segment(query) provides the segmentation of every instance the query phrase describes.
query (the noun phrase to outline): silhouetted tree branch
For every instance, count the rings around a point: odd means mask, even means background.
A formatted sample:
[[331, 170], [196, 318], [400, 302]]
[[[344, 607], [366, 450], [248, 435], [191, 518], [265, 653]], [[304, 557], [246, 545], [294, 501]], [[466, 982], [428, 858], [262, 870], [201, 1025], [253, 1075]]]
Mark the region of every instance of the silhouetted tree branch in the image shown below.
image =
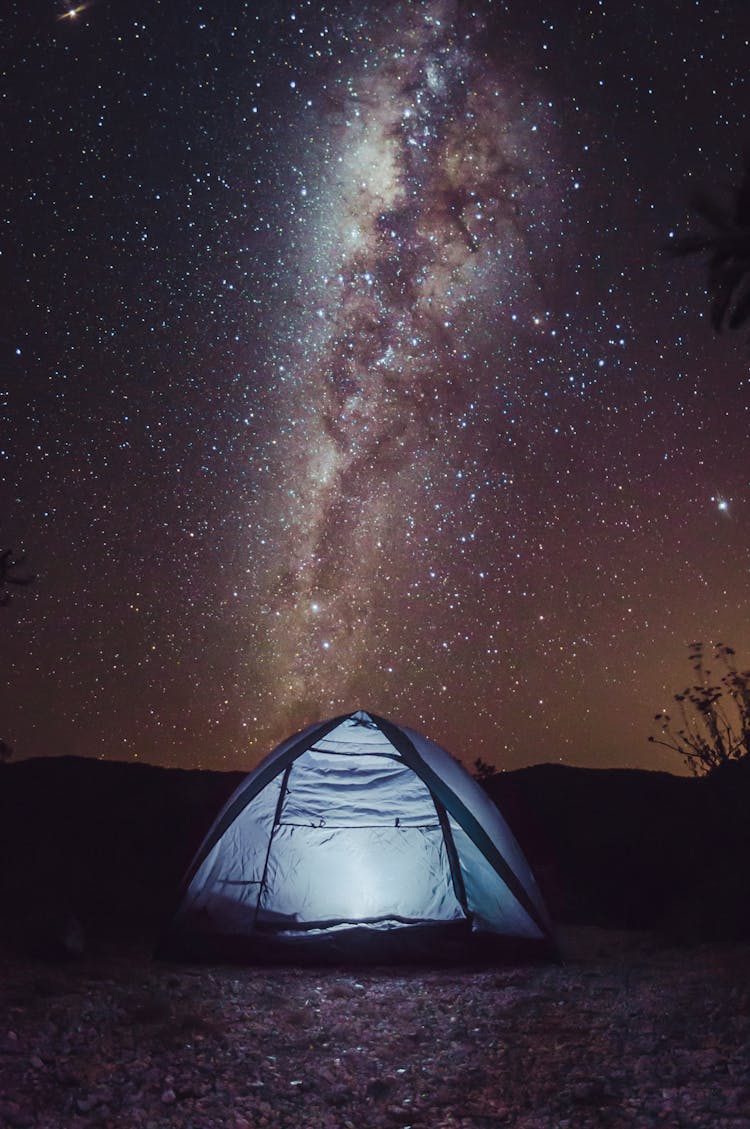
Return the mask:
[[472, 770], [472, 774], [475, 780], [481, 784], [485, 783], [497, 775], [498, 771], [495, 766], [485, 761], [479, 756], [473, 763]]
[[726, 205], [705, 193], [696, 193], [691, 201], [691, 208], [709, 230], [704, 234], [688, 234], [673, 241], [665, 248], [670, 254], [678, 256], [699, 255], [706, 260], [708, 268], [708, 288], [712, 299], [711, 324], [718, 333], [725, 328], [735, 330], [750, 324], [750, 153], [746, 156], [739, 184], [733, 192], [731, 201]]
[[714, 644], [714, 658], [724, 670], [717, 682], [712, 680], [712, 673], [705, 665], [703, 643], [691, 645], [689, 659], [696, 677], [696, 683], [673, 697], [677, 705], [677, 718], [665, 712], [657, 713], [654, 720], [660, 724], [660, 737], [649, 736], [649, 742], [663, 745], [681, 755], [694, 775], [704, 775], [732, 761], [740, 760], [750, 752], [750, 670], [740, 671], [736, 666], [734, 649], [721, 643]]
[[[24, 586], [29, 585], [35, 581], [36, 577], [28, 572], [18, 572], [19, 569], [24, 570], [25, 562], [25, 555], [16, 555], [13, 549], [0, 550], [0, 606], [6, 606], [10, 599], [10, 594], [7, 590], [7, 585]], [[5, 764], [11, 758], [13, 751], [11, 746], [5, 741], [0, 738], [0, 765]]]
[[19, 573], [19, 569], [23, 570], [26, 563], [25, 555], [16, 555], [14, 550], [10, 549], [0, 550], [0, 607], [8, 604], [11, 595], [7, 590], [7, 585], [24, 586], [29, 585], [35, 581], [36, 577], [32, 574], [23, 571]]

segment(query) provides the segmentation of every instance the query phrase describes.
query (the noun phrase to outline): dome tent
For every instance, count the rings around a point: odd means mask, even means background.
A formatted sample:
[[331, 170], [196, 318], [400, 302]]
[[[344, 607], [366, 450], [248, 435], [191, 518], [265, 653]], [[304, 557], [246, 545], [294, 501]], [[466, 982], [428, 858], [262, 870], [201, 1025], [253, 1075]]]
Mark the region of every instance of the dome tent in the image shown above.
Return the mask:
[[476, 949], [496, 953], [521, 945], [528, 951], [555, 952], [550, 922], [530, 868], [508, 826], [485, 792], [447, 752], [416, 732], [366, 712], [361, 711], [311, 726], [281, 744], [245, 778], [220, 812], [198, 850], [186, 876], [179, 907], [159, 946], [160, 957], [229, 957], [235, 959], [279, 959], [350, 955], [382, 959], [428, 951], [432, 957]]

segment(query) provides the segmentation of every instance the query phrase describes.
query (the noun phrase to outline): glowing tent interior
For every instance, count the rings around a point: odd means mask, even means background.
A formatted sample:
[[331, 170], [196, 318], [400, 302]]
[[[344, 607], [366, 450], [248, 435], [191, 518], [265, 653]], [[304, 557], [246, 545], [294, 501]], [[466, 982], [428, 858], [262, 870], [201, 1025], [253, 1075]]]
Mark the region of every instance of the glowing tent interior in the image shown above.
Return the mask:
[[478, 946], [498, 953], [512, 945], [554, 954], [555, 947], [550, 921], [530, 867], [507, 824], [484, 791], [447, 752], [418, 733], [361, 710], [311, 727], [283, 742], [242, 782], [215, 820], [188, 870], [179, 906], [162, 939], [158, 955], [169, 957], [230, 957], [234, 959], [285, 959], [318, 955], [384, 957], [429, 951], [432, 957]]

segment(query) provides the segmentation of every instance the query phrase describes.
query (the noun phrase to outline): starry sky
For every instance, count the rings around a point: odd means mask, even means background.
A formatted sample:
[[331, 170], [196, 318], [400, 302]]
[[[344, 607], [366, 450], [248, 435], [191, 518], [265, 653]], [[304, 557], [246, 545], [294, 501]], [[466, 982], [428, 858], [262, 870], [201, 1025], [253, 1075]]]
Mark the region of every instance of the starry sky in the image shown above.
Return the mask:
[[13, 0], [2, 46], [0, 489], [3, 545], [25, 551], [38, 580], [1, 609], [4, 649], [0, 733], [19, 757], [70, 753], [185, 767], [248, 769], [283, 736], [314, 720], [363, 706], [420, 729], [469, 763], [478, 756], [504, 769], [544, 761], [681, 770], [678, 757], [647, 743], [653, 717], [689, 679], [688, 643], [727, 641], [750, 663], [749, 344], [738, 335], [711, 333], [702, 264], [664, 255], [667, 243], [695, 227], [688, 200], [697, 187], [723, 193], [737, 178], [750, 137], [750, 12], [745, 0], [550, 0], [213, 3], [101, 0], [71, 14], [49, 2]]

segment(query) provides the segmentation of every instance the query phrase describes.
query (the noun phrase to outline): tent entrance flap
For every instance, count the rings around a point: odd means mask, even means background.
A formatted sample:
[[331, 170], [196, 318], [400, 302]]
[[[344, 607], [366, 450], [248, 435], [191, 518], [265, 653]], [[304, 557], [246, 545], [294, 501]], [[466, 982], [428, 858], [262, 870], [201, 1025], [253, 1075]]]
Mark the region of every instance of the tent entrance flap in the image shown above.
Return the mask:
[[400, 917], [421, 921], [453, 920], [464, 915], [455, 895], [441, 828], [430, 830], [409, 827], [369, 828], [286, 827], [282, 822], [274, 835], [266, 882], [261, 897], [258, 922], [286, 919], [300, 923]]

